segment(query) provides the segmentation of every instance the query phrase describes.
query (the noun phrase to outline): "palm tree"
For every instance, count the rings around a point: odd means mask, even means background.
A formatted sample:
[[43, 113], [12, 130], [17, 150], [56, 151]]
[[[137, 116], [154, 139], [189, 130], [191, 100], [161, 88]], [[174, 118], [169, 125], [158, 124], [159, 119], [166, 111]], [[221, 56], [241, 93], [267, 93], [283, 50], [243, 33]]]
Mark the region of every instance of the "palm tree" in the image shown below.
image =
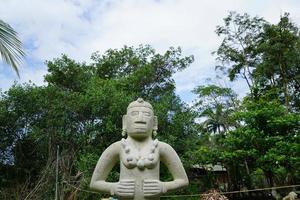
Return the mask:
[[22, 47], [22, 42], [18, 39], [17, 32], [8, 24], [1, 20], [0, 21], [0, 52], [2, 60], [13, 68], [16, 72], [19, 78], [19, 72], [18, 67], [22, 60], [22, 59], [25, 55], [25, 54]]
[[223, 109], [222, 105], [218, 104], [215, 109], [209, 108], [203, 111], [201, 115], [201, 116], [206, 118], [206, 119], [203, 123], [203, 127], [209, 132], [215, 133], [219, 133], [219, 134], [226, 131], [228, 127], [228, 123], [227, 121], [229, 116], [227, 116], [228, 113]]

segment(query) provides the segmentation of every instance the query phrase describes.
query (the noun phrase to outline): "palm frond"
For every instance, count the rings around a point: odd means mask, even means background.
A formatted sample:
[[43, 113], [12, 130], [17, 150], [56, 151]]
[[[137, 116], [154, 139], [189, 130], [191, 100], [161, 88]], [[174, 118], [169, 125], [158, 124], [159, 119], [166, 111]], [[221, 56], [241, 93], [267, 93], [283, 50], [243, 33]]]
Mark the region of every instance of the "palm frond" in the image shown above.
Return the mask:
[[25, 52], [23, 51], [22, 42], [18, 39], [17, 32], [8, 24], [1, 20], [0, 21], [0, 52], [2, 60], [13, 68], [16, 72], [19, 77], [19, 72], [18, 68], [22, 60], [25, 55]]

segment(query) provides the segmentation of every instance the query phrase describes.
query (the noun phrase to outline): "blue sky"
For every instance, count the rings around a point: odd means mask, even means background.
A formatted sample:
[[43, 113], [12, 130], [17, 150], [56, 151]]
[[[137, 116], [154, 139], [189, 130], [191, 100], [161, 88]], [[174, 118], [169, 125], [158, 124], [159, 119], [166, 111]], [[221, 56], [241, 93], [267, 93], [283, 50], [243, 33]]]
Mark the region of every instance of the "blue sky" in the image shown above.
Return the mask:
[[[246, 12], [253, 16], [258, 15], [273, 23], [278, 22], [280, 15], [285, 12], [289, 12], [293, 21], [300, 26], [300, 0], [262, 0], [258, 1], [248, 0], [229, 0], [225, 1], [211, 0], [2, 0], [0, 6], [0, 18], [11, 25], [18, 33], [24, 44], [27, 55], [20, 69], [20, 80], [14, 71], [0, 60], [0, 88], [5, 91], [16, 81], [21, 83], [31, 81], [38, 85], [44, 84], [43, 77], [47, 72], [45, 61], [58, 57], [63, 53], [78, 61], [90, 61], [90, 55], [96, 51], [103, 52], [110, 48], [120, 48], [125, 45], [134, 46], [141, 44], [150, 44], [159, 52], [163, 52], [171, 46], [182, 47], [184, 55], [194, 54], [195, 62], [187, 69], [174, 75], [177, 94], [189, 104], [196, 97], [190, 92], [195, 86], [207, 83], [208, 77], [214, 80], [215, 74], [214, 69], [217, 64], [211, 52], [216, 50], [221, 40], [214, 32], [216, 26], [222, 24], [222, 18], [226, 17], [229, 11]], [[231, 83], [227, 80], [219, 80], [215, 83], [231, 87], [242, 96], [248, 91], [246, 85], [242, 80]]]

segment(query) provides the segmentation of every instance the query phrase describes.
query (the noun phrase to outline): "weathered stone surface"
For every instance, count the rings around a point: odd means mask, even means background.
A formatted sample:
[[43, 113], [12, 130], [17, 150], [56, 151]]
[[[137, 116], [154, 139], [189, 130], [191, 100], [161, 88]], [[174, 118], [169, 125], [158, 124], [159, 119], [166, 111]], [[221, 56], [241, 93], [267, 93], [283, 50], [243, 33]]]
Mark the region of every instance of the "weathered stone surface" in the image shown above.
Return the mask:
[[[154, 140], [152, 135], [157, 134], [157, 118], [154, 114], [152, 105], [140, 98], [136, 101], [130, 103], [127, 109], [127, 114], [123, 116], [123, 130], [122, 135], [128, 137], [109, 146], [102, 154], [97, 164], [92, 177], [90, 185], [91, 189], [102, 192], [106, 192], [118, 196], [119, 199], [136, 200], [145, 200], [147, 199], [158, 200], [161, 195], [165, 193], [182, 187], [188, 185], [188, 179], [181, 162], [175, 150], [169, 145], [156, 139]], [[165, 164], [173, 176], [174, 180], [169, 182], [162, 182], [159, 178], [159, 166], [161, 161]], [[106, 179], [113, 166], [120, 160], [120, 173], [119, 182], [107, 182]]]

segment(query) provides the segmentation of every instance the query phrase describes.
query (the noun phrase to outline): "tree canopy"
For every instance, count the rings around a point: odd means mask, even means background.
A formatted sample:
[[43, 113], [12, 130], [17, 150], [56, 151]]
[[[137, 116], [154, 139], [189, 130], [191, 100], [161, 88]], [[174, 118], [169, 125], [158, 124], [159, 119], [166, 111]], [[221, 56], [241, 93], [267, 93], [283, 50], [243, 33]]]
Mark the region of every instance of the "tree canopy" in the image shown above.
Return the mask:
[[[206, 164], [211, 163], [217, 163], [227, 168], [229, 182], [229, 188], [236, 190], [245, 187], [249, 188], [293, 184], [299, 183], [300, 153], [299, 132], [300, 128], [299, 99], [299, 41], [300, 37], [298, 27], [291, 21], [289, 14], [285, 13], [277, 24], [272, 24], [259, 17], [251, 17], [250, 15], [231, 12], [224, 20], [224, 25], [217, 27], [216, 33], [224, 39], [215, 53], [220, 64], [217, 68], [225, 71], [232, 82], [240, 76], [247, 81], [250, 92], [241, 102], [236, 99], [230, 88], [214, 85], [206, 85], [198, 86], [194, 91], [198, 96], [195, 106], [202, 109], [200, 113], [206, 117], [200, 124], [203, 137], [198, 148], [197, 157], [200, 163]], [[208, 108], [209, 112], [205, 112]]]
[[[1, 122], [0, 137], [2, 141], [0, 150], [1, 158], [1, 169], [6, 173], [1, 173], [1, 186], [14, 186], [18, 182], [29, 183], [19, 190], [20, 198], [43, 199], [53, 196], [51, 187], [54, 183], [54, 170], [57, 146], [60, 147], [60, 161], [59, 165], [60, 173], [60, 188], [67, 188], [61, 191], [60, 197], [66, 197], [76, 193], [63, 182], [74, 185], [79, 184], [83, 187], [88, 187], [91, 174], [101, 152], [110, 144], [121, 139], [122, 115], [126, 113], [126, 109], [129, 103], [139, 97], [143, 97], [152, 104], [159, 121], [159, 132], [158, 137], [174, 146], [177, 151], [182, 157], [185, 165], [190, 165], [192, 148], [196, 133], [193, 129], [194, 113], [175, 95], [175, 84], [172, 76], [175, 72], [185, 69], [193, 60], [192, 56], [182, 57], [180, 48], [171, 48], [163, 54], [156, 53], [154, 49], [149, 46], [130, 47], [126, 46], [119, 50], [111, 49], [101, 55], [97, 52], [92, 55], [92, 64], [79, 63], [65, 55], [51, 61], [47, 61], [48, 73], [45, 77], [46, 86], [36, 86], [32, 84], [15, 85], [1, 95], [0, 114]], [[85, 199], [98, 198], [83, 194], [80, 198]], [[114, 171], [111, 178], [115, 176], [118, 171]]]

